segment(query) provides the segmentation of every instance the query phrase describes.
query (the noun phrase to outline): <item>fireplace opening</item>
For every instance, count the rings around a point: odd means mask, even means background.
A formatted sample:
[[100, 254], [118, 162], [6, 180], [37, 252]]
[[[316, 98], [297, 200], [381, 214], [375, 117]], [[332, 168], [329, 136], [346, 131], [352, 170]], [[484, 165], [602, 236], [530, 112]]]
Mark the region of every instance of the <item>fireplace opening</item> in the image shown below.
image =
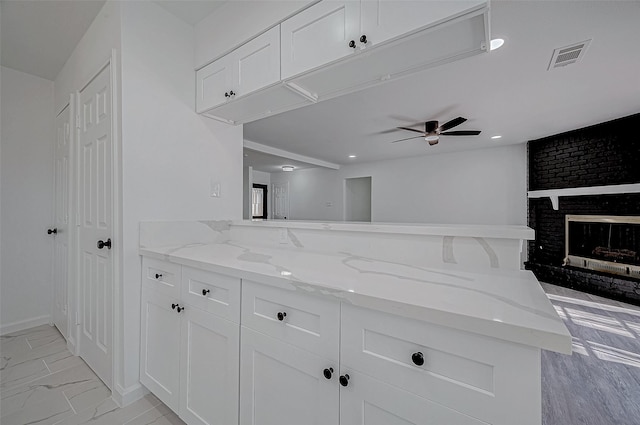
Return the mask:
[[566, 255], [564, 264], [604, 272], [624, 275], [640, 279], [640, 217], [611, 216], [566, 215]]

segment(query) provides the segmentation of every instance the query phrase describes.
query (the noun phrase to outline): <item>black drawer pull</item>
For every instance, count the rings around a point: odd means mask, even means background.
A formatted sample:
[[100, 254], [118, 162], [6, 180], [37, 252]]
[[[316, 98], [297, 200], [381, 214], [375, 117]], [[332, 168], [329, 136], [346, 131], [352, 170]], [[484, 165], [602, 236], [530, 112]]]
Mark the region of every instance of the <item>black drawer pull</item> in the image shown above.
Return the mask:
[[285, 313], [287, 312], [278, 312], [277, 314], [277, 318], [279, 321], [283, 321], [287, 314]]
[[412, 358], [413, 363], [418, 366], [422, 366], [424, 363], [424, 357], [422, 353], [420, 352], [416, 352], [414, 353], [413, 353], [411, 358]]
[[208, 289], [202, 289], [202, 295], [205, 296], [209, 293], [210, 293], [210, 290]]
[[164, 275], [156, 273], [155, 276], [156, 279], [159, 279]]

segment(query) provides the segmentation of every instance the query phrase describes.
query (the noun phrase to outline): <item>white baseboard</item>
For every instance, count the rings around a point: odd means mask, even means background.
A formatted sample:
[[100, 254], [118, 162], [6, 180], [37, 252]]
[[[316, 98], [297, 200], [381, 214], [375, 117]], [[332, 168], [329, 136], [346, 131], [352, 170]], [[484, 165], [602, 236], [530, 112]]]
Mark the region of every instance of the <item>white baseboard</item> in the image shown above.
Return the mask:
[[46, 315], [33, 318], [17, 321], [0, 325], [0, 335], [5, 335], [11, 333], [17, 332], [45, 324], [51, 324], [51, 315]]
[[125, 407], [130, 404], [140, 399], [146, 395], [149, 391], [143, 386], [139, 383], [126, 388], [122, 388], [120, 385], [115, 385], [115, 391], [112, 391], [112, 397], [115, 402], [121, 407]]

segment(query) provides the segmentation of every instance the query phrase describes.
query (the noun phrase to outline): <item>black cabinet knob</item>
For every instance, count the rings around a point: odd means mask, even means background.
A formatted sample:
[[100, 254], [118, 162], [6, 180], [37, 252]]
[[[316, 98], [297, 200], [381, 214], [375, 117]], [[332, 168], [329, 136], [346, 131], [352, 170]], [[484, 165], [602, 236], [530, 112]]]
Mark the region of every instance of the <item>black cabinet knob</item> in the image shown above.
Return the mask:
[[416, 352], [412, 354], [412, 360], [414, 364], [418, 366], [422, 366], [424, 363], [424, 357], [422, 353], [420, 352]]
[[177, 306], [176, 311], [179, 313], [184, 310], [185, 310], [185, 307], [183, 307]]
[[325, 378], [329, 380], [330, 379], [332, 378], [333, 368], [325, 368], [323, 372]]
[[339, 376], [339, 380], [340, 384], [344, 387], [346, 387], [348, 384], [350, 378], [351, 377], [347, 374]]
[[178, 306], [180, 305], [178, 304], [172, 304], [171, 306], [173, 310], [175, 310], [179, 313], [184, 310], [185, 310], [185, 307]]
[[173, 304], [171, 305], [172, 309], [174, 309], [175, 311], [176, 307], [178, 307], [178, 304]]
[[162, 277], [164, 275], [156, 273], [155, 276], [156, 279], [158, 279]]
[[230, 96], [228, 92], [225, 92], [224, 96], [227, 98], [231, 97]]
[[52, 228], [54, 229], [49, 229], [47, 230], [47, 234], [51, 235], [52, 234], [57, 234], [57, 228]]
[[236, 95], [234, 92], [235, 91], [230, 91], [229, 93], [229, 97], [232, 97]]
[[210, 290], [208, 289], [202, 289], [202, 295], [205, 296], [209, 293], [210, 293]]
[[286, 316], [286, 312], [278, 312], [277, 314], [277, 318], [279, 321], [283, 321]]
[[366, 44], [368, 42], [367, 37], [366, 35], [362, 35], [360, 38], [360, 42], [364, 44]]
[[109, 249], [111, 249], [112, 244], [110, 238], [106, 241], [99, 240], [97, 243], [97, 247], [98, 249], [102, 249], [105, 247], [107, 247]]
[[349, 43], [349, 47], [352, 48], [354, 48], [355, 50], [356, 44], [354, 40], [351, 40]]

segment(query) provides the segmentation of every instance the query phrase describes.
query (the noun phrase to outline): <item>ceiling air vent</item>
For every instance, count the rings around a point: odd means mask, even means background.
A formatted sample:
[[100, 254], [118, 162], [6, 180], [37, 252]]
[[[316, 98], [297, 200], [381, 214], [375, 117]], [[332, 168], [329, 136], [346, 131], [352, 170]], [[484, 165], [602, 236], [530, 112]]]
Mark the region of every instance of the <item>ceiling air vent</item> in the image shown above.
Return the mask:
[[548, 69], [550, 70], [575, 63], [582, 59], [591, 40], [584, 41], [560, 48], [554, 50]]

